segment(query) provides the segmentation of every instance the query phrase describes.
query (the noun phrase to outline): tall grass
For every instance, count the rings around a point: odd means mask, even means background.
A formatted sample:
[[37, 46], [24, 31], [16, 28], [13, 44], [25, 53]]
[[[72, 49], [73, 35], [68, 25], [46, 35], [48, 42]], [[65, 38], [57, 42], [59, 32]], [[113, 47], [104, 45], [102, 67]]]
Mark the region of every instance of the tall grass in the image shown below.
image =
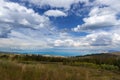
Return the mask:
[[0, 61], [0, 80], [120, 80], [120, 75], [112, 72], [106, 71], [102, 71], [97, 69], [93, 69], [89, 68], [81, 67], [68, 66], [60, 64], [47, 64], [35, 63], [33, 64], [34, 63], [25, 64], [16, 62], [6, 61], [2, 61], [4, 60]]

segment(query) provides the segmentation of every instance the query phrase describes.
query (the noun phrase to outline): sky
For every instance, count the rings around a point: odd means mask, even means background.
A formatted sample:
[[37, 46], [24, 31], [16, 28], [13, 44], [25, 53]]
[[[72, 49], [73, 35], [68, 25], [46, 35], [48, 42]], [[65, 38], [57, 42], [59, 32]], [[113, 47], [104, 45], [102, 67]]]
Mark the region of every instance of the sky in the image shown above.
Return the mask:
[[0, 0], [0, 51], [19, 51], [17, 52], [24, 51], [41, 52], [43, 51], [60, 52], [63, 54], [71, 55], [71, 53], [64, 53], [67, 52], [73, 52], [74, 56], [75, 55], [90, 53], [96, 53], [103, 52], [116, 51], [120, 51], [120, 0]]

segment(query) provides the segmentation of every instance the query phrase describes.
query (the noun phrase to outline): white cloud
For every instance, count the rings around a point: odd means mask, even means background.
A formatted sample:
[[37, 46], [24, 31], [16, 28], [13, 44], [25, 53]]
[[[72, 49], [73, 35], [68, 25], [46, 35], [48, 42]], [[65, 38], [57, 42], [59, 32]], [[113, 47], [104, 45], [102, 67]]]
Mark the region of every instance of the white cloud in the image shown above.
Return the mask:
[[[3, 0], [0, 0], [0, 6], [1, 4], [0, 11], [0, 47], [9, 47], [25, 49], [30, 48], [30, 49], [35, 48], [39, 49], [42, 48], [47, 48], [64, 47], [62, 48], [68, 47], [82, 49], [82, 48], [89, 49], [102, 49], [111, 48], [116, 47], [114, 48], [120, 47], [120, 28], [118, 28], [119, 24], [120, 26], [120, 21], [117, 17], [116, 15], [119, 13], [119, 10], [113, 5], [111, 3], [107, 4], [108, 2], [104, 1], [107, 3], [104, 3], [110, 6], [108, 7], [98, 7], [98, 5], [95, 5], [91, 10], [87, 17], [83, 19], [84, 23], [85, 24], [79, 25], [76, 27], [72, 29], [75, 31], [79, 31], [77, 32], [84, 30], [91, 30], [95, 31], [89, 34], [82, 37], [77, 37], [70, 34], [66, 32], [66, 33], [59, 32], [59, 30], [55, 29], [54, 26], [52, 26], [48, 17], [46, 16], [53, 16], [55, 17], [66, 16], [68, 15], [59, 10], [49, 10], [45, 12], [43, 16], [36, 13], [33, 9], [29, 9], [16, 3], [11, 2], [7, 2]], [[30, 0], [31, 3], [41, 6], [48, 5], [52, 7], [62, 8], [69, 9], [71, 4], [73, 4], [80, 1], [84, 3], [84, 0], [59, 0]], [[112, 27], [113, 30], [107, 31], [103, 31], [102, 28], [106, 28], [104, 27]], [[100, 29], [96, 31], [95, 29]], [[115, 25], [116, 26], [118, 27], [116, 29]], [[88, 0], [85, 1], [86, 3]], [[102, 2], [100, 0], [98, 1]]]
[[27, 9], [27, 8], [16, 3], [10, 2], [6, 2], [2, 0], [1, 0], [0, 5], [1, 5], [0, 10], [0, 23], [2, 23], [10, 25], [12, 27], [17, 27], [15, 28], [20, 27], [26, 27], [36, 29], [40, 29], [41, 27], [45, 27], [50, 25], [49, 18], [48, 18], [44, 16], [42, 16], [37, 13], [36, 13], [31, 9]]
[[[104, 0], [106, 1], [100, 0], [94, 0], [96, 1], [92, 4], [95, 5], [106, 5], [113, 9], [114, 10], [118, 11], [119, 13], [120, 11], [119, 7], [120, 8], [119, 2], [120, 4], [120, 0]], [[114, 4], [114, 5], [113, 6], [113, 4]]]
[[78, 32], [84, 30], [91, 30], [103, 28], [109, 27], [120, 26], [120, 20], [116, 18], [118, 17], [116, 15], [119, 13], [117, 11], [112, 9], [113, 8], [108, 7], [98, 8], [100, 7], [95, 7], [93, 8], [92, 8], [88, 16], [89, 17], [87, 17], [83, 19], [84, 23], [85, 24], [79, 25], [76, 27], [72, 29], [72, 30], [76, 32], [77, 31]]
[[[46, 43], [48, 37], [45, 38], [45, 35], [51, 34], [49, 33], [52, 32], [51, 28], [51, 24], [48, 17], [44, 16], [42, 16], [37, 13], [32, 9], [27, 9], [26, 7], [22, 6], [17, 3], [12, 2], [8, 2], [4, 0], [0, 0], [0, 47], [14, 47], [18, 48], [23, 47], [23, 48], [28, 47], [28, 48], [32, 47], [32, 48], [36, 47], [41, 48], [49, 47], [48, 44], [49, 43]], [[40, 37], [39, 39], [37, 38]], [[43, 37], [44, 39], [41, 38]]]
[[110, 15], [106, 15], [102, 16], [95, 16], [87, 18], [84, 19], [85, 23], [86, 24], [80, 25], [76, 26], [78, 27], [73, 28], [74, 31], [78, 31], [87, 30], [91, 30], [103, 28], [109, 27], [118, 26], [118, 24], [120, 21], [118, 20], [117, 22], [117, 20], [114, 16]]
[[97, 33], [95, 32], [86, 36], [84, 39], [85, 40], [87, 40], [91, 46], [111, 46], [112, 42], [112, 38], [110, 33], [102, 31], [98, 32]]
[[2, 24], [1, 22], [0, 27], [0, 37], [6, 37], [7, 33], [9, 33], [11, 29], [10, 25], [6, 24]]
[[[8, 38], [10, 39], [2, 38], [4, 39], [0, 39], [0, 48], [4, 48], [8, 49], [6, 48], [17, 49], [25, 49], [23, 50], [28, 49], [28, 50], [35, 49], [39, 49], [50, 48], [52, 47], [48, 46], [48, 44], [43, 41], [33, 40], [34, 39], [28, 40], [21, 39], [15, 38]], [[33, 45], [33, 43], [34, 43], [34, 44]]]
[[70, 47], [73, 46], [74, 42], [72, 39], [66, 39], [64, 40], [55, 40], [54, 45], [55, 46], [66, 46]]
[[76, 39], [70, 38], [65, 38], [63, 39], [55, 40], [54, 42], [54, 46], [59, 47], [69, 47], [82, 48], [86, 46], [86, 47], [91, 45], [86, 41], [85, 42], [83, 38], [74, 38]]
[[48, 5], [51, 7], [62, 8], [66, 9], [70, 9], [71, 5], [75, 3], [81, 2], [84, 3], [82, 2], [87, 3], [88, 3], [88, 0], [22, 0], [25, 1], [29, 1], [29, 2], [39, 6], [42, 7]]
[[45, 12], [44, 15], [48, 16], [59, 17], [63, 16], [67, 16], [65, 13], [59, 10], [49, 10]]
[[106, 31], [101, 30], [99, 31], [95, 31], [85, 36], [81, 37], [73, 37], [69, 38], [71, 37], [67, 38], [67, 37], [63, 39], [55, 40], [54, 42], [54, 46], [59, 47], [73, 47], [77, 49], [88, 49], [88, 51], [91, 50], [109, 50], [116, 49], [120, 47], [120, 42], [119, 44], [120, 40], [120, 37], [119, 39], [120, 35], [120, 28], [118, 27], [116, 28], [112, 28], [112, 30]]
[[[120, 20], [118, 16], [117, 16], [120, 12], [119, 7], [120, 9], [120, 6], [118, 5], [120, 2], [120, 0], [104, 0], [106, 1], [100, 0], [95, 0], [92, 5], [93, 7], [86, 18], [83, 18], [84, 24], [81, 25], [77, 25], [77, 27], [71, 29], [76, 32], [80, 32], [84, 31], [86, 32], [90, 31], [90, 34], [87, 35], [82, 38], [81, 37], [79, 42], [84, 43], [86, 43], [90, 44], [86, 46], [92, 47], [92, 49], [95, 49], [99, 47], [100, 49], [104, 49], [108, 50], [113, 49], [119, 49], [120, 45], [119, 43], [120, 39], [119, 40], [120, 34]], [[107, 28], [107, 30], [103, 30], [106, 28]]]

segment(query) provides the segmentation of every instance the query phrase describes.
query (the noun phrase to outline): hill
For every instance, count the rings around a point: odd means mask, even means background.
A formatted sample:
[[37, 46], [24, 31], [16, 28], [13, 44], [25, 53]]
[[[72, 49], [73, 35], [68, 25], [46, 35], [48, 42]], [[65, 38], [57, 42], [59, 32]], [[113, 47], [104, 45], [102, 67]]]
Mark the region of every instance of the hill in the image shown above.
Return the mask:
[[120, 56], [120, 52], [115, 52], [111, 53], [111, 54], [115, 55]]

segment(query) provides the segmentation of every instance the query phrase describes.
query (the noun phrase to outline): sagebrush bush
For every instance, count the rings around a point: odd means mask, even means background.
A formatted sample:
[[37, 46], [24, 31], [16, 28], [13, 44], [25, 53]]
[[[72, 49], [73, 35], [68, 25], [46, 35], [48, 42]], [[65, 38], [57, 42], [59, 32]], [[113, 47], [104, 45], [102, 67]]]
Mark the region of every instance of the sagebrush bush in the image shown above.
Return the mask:
[[117, 66], [104, 64], [102, 64], [99, 66], [103, 69], [110, 70], [118, 70], [120, 68]]

